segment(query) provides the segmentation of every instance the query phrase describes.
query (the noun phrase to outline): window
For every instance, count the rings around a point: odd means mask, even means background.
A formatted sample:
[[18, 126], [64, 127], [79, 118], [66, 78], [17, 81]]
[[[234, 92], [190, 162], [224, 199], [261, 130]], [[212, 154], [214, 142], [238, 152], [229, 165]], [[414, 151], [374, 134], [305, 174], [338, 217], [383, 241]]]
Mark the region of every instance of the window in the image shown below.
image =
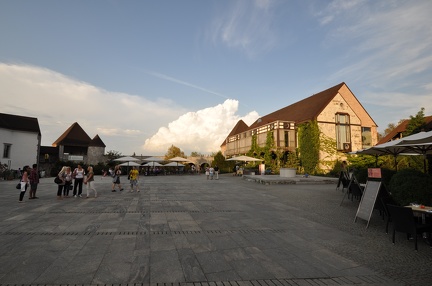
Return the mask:
[[3, 159], [4, 158], [10, 158], [10, 153], [12, 144], [4, 143]]
[[372, 141], [371, 128], [369, 127], [361, 127], [362, 137], [362, 147], [363, 149], [367, 148], [372, 147]]
[[285, 147], [289, 147], [289, 133], [288, 131], [284, 131], [284, 141]]
[[351, 144], [350, 128], [349, 115], [347, 114], [336, 114], [336, 138], [337, 150], [341, 150], [350, 151], [350, 142]]

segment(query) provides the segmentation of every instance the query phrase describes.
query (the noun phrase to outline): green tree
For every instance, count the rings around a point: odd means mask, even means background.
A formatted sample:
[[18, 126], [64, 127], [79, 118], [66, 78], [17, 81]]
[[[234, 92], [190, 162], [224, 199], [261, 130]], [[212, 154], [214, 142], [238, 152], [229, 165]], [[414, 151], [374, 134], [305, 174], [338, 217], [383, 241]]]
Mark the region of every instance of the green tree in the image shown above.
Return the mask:
[[181, 149], [173, 145], [170, 146], [172, 147], [169, 147], [166, 154], [165, 155], [165, 160], [167, 160], [176, 157], [181, 157], [186, 158], [186, 157], [183, 151], [179, 150]]
[[318, 170], [317, 171], [319, 161], [320, 141], [320, 132], [317, 121], [309, 121], [299, 126], [299, 150], [301, 163], [303, 168], [306, 173], [311, 174], [315, 174]]
[[257, 135], [255, 134], [253, 134], [251, 138], [251, 148], [247, 153], [246, 155], [249, 156], [257, 158], [262, 158], [261, 152], [262, 154], [263, 152], [263, 148], [259, 147], [257, 141]]
[[120, 152], [112, 150], [111, 150], [106, 153], [106, 157], [108, 158], [108, 161], [111, 161], [118, 158], [122, 156], [122, 154]]
[[284, 154], [278, 153], [280, 154], [278, 157], [283, 159], [283, 161], [280, 165], [286, 168], [296, 168], [296, 170], [299, 166], [299, 160], [297, 152], [297, 149], [296, 151], [286, 152], [282, 153]]
[[384, 131], [383, 137], [387, 135], [388, 134], [389, 134], [396, 128], [396, 124], [392, 123], [389, 123], [387, 126], [387, 127]]
[[265, 145], [262, 150], [263, 154], [264, 152], [264, 157], [265, 165], [270, 167], [274, 172], [278, 173], [279, 171], [279, 158], [276, 150], [276, 146], [274, 138], [274, 132], [272, 131], [268, 131], [266, 137], [266, 141]]
[[190, 155], [192, 157], [201, 157], [204, 155], [202, 153], [194, 151], [192, 151]]
[[419, 132], [426, 126], [426, 122], [424, 112], [425, 109], [422, 107], [420, 111], [414, 116], [410, 116], [410, 119], [407, 125], [406, 129], [403, 133], [404, 136], [408, 136]]
[[323, 153], [323, 154], [327, 154], [319, 161], [323, 166], [326, 166], [326, 169], [329, 170], [335, 167], [335, 162], [330, 159], [330, 158], [339, 157], [345, 156], [345, 154], [340, 154], [342, 153], [338, 152], [337, 147], [336, 140], [322, 133], [320, 133], [319, 138], [319, 149], [324, 152]]
[[232, 168], [235, 164], [235, 162], [231, 161], [226, 161], [226, 159], [223, 155], [221, 151], [220, 151], [213, 155], [214, 159], [213, 158], [212, 166], [218, 166], [220, 170], [220, 172], [227, 173], [231, 172]]

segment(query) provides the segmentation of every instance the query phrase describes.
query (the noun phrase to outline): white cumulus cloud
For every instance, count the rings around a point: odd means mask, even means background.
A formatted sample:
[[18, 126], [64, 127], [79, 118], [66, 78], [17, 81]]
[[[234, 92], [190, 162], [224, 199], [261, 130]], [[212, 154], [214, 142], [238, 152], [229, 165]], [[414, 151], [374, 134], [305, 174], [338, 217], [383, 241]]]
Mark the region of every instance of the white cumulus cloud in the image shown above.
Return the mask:
[[217, 152], [226, 137], [235, 125], [240, 119], [249, 125], [259, 118], [258, 112], [253, 111], [243, 117], [236, 115], [239, 102], [236, 100], [228, 99], [222, 104], [194, 112], [189, 112], [181, 116], [176, 120], [170, 123], [165, 127], [161, 127], [155, 135], [145, 141], [143, 148], [154, 153], [164, 153], [172, 145], [178, 147], [187, 154], [193, 151], [204, 153], [208, 153]]
[[[163, 155], [172, 144], [184, 150], [207, 152], [214, 152], [219, 150], [219, 146], [240, 118], [237, 114], [238, 101], [232, 100], [227, 100], [222, 104], [194, 112], [190, 112], [179, 104], [165, 98], [158, 98], [148, 95], [149, 99], [144, 96], [108, 91], [48, 69], [24, 64], [8, 64], [0, 62], [0, 112], [37, 118], [41, 129], [43, 146], [49, 146], [69, 127], [77, 121], [91, 138], [98, 134], [106, 145], [106, 151], [114, 150], [126, 155], [130, 155], [134, 153], [138, 155]], [[256, 112], [252, 112], [244, 117], [245, 122], [252, 123], [258, 116]]]

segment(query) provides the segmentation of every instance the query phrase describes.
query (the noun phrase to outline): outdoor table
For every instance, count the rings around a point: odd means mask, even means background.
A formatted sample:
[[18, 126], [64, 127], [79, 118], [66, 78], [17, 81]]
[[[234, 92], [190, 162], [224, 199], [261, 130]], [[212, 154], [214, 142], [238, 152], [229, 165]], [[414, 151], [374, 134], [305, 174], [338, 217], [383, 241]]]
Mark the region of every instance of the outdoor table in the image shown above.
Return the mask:
[[422, 208], [422, 205], [413, 204], [405, 207], [410, 207], [413, 211], [414, 212], [420, 215], [421, 215], [422, 219], [422, 223], [425, 224], [426, 218], [425, 218], [427, 214], [432, 214], [432, 206], [423, 206]]
[[[414, 214], [418, 214], [421, 215], [422, 219], [422, 224], [426, 224], [426, 215], [428, 215], [432, 214], [432, 206], [427, 206], [415, 204], [411, 204], [411, 205], [405, 207], [409, 207], [413, 210]], [[423, 239], [427, 239], [427, 242], [430, 242], [428, 237], [426, 233], [423, 233]]]

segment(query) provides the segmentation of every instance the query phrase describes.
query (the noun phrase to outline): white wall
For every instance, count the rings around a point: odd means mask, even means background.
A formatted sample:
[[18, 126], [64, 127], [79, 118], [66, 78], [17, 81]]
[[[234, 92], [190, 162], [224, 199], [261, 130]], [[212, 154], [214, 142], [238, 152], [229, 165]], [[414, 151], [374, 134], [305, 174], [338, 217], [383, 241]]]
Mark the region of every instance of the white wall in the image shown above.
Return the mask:
[[[0, 128], [0, 160], [1, 164], [11, 164], [9, 168], [17, 170], [19, 168], [23, 168], [23, 166], [27, 165], [31, 166], [32, 164], [37, 163], [38, 152], [38, 148], [40, 143], [38, 134], [29, 132], [4, 129]], [[3, 158], [4, 147], [4, 143], [11, 144], [11, 149], [9, 158]]]

